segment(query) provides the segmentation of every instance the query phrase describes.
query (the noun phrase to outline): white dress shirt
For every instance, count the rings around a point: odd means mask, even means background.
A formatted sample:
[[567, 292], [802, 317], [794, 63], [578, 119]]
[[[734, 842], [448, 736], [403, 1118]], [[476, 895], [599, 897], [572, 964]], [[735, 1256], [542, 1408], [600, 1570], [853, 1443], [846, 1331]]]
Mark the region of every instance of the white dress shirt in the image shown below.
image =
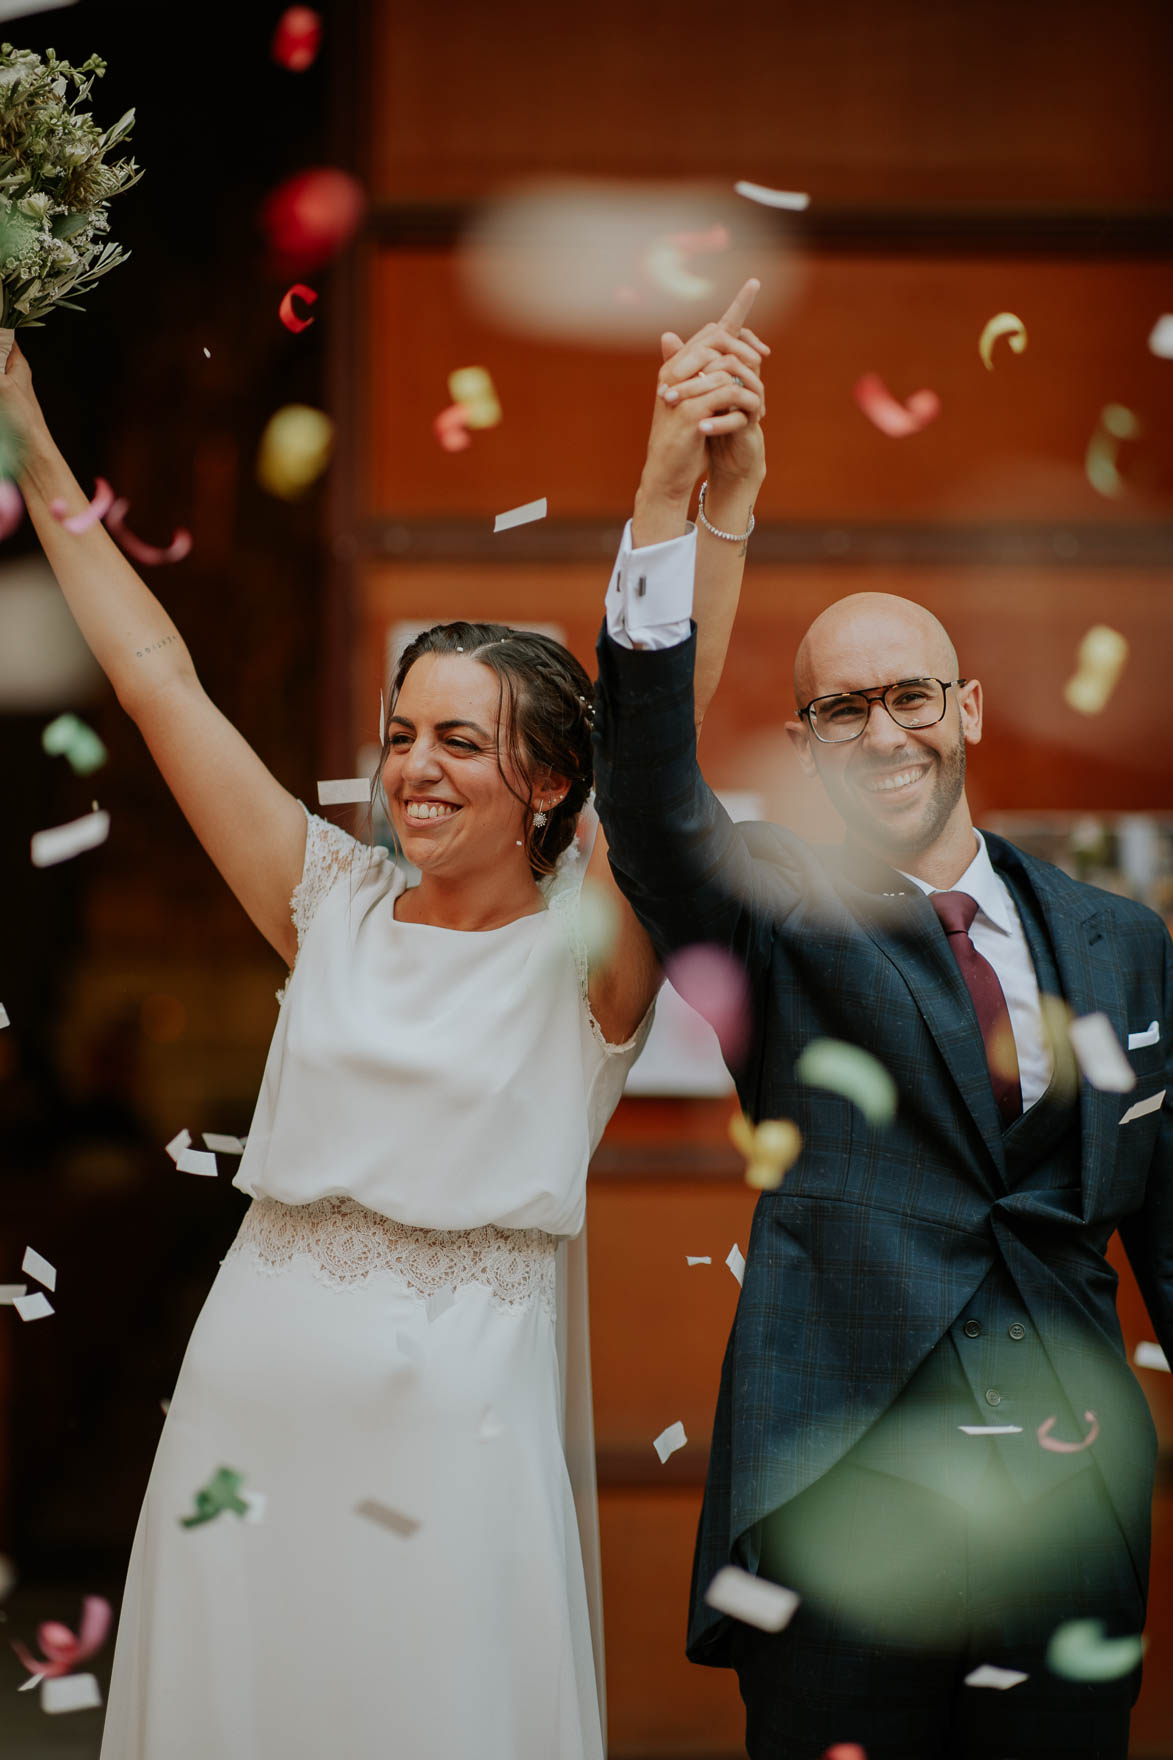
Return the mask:
[[[970, 866], [952, 888], [939, 889], [915, 875], [901, 872], [928, 896], [938, 890], [963, 891], [979, 905], [970, 932], [973, 944], [993, 967], [1006, 999], [1018, 1058], [1024, 1111], [1041, 1097], [1052, 1079], [1053, 1059], [1043, 1021], [1038, 984], [1026, 937], [1011, 893], [995, 871], [981, 833], [975, 831], [978, 847]], [[606, 600], [608, 634], [623, 647], [662, 650], [688, 638], [692, 612], [696, 546], [696, 526], [679, 538], [633, 549], [630, 521], [626, 524]]]

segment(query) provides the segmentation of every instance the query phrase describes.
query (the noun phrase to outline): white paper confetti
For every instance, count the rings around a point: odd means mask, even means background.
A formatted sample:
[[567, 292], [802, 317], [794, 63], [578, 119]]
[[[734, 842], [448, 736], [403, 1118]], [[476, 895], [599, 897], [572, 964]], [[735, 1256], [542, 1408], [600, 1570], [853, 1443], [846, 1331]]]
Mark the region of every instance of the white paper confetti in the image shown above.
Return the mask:
[[547, 514], [547, 498], [543, 497], [496, 515], [493, 529], [495, 533], [544, 518]]
[[1154, 1018], [1146, 1029], [1129, 1033], [1127, 1047], [1129, 1051], [1148, 1047], [1158, 1044], [1160, 1039], [1160, 1023]]
[[686, 1255], [686, 1262], [688, 1266], [705, 1265], [712, 1265], [712, 1260], [711, 1256], [700, 1256]]
[[1173, 359], [1173, 314], [1163, 314], [1158, 319], [1148, 339], [1149, 351], [1159, 358]]
[[754, 1576], [736, 1566], [728, 1565], [717, 1572], [705, 1594], [705, 1602], [720, 1612], [765, 1631], [778, 1632], [789, 1623], [800, 1602], [800, 1598], [794, 1591]]
[[810, 198], [808, 193], [774, 189], [741, 179], [734, 186], [736, 194], [765, 206], [795, 211], [805, 210], [809, 206]]
[[41, 1707], [44, 1712], [51, 1714], [71, 1712], [92, 1708], [99, 1708], [103, 1703], [96, 1678], [93, 1674], [69, 1674], [59, 1677], [44, 1679], [41, 1692]]
[[1128, 1061], [1107, 1015], [1101, 1011], [1071, 1020], [1068, 1031], [1070, 1040], [1082, 1073], [1091, 1085], [1101, 1091], [1124, 1093], [1135, 1087], [1137, 1078]]
[[355, 1505], [355, 1513], [376, 1522], [402, 1537], [410, 1537], [418, 1531], [420, 1524], [418, 1520], [406, 1515], [375, 1499], [367, 1499]]
[[16, 1297], [12, 1303], [23, 1321], [34, 1321], [51, 1315], [56, 1311], [41, 1291], [22, 1297]]
[[202, 1133], [203, 1141], [207, 1150], [215, 1153], [242, 1154], [244, 1147], [243, 1141], [238, 1137], [209, 1132]]
[[34, 866], [42, 868], [57, 864], [102, 844], [107, 840], [110, 828], [110, 817], [106, 811], [94, 811], [66, 824], [34, 833], [31, 840], [31, 858]]
[[1170, 1371], [1170, 1364], [1164, 1350], [1154, 1341], [1140, 1341], [1135, 1348], [1133, 1361], [1136, 1366], [1168, 1372]]
[[0, 1304], [11, 1304], [18, 1298], [27, 1295], [27, 1284], [0, 1284]]
[[369, 804], [371, 797], [371, 782], [369, 778], [359, 777], [347, 779], [318, 781], [318, 801], [320, 805]]
[[1160, 1109], [1164, 1101], [1166, 1092], [1163, 1088], [1157, 1093], [1135, 1103], [1126, 1112], [1120, 1121], [1121, 1125], [1131, 1122]]
[[76, 0], [0, 0], [0, 21], [15, 17], [22, 18], [49, 11], [54, 11], [76, 3]]
[[26, 1692], [31, 1690], [38, 1686], [44, 1680], [45, 1676], [37, 1674], [32, 1676], [18, 1688], [18, 1692]]
[[982, 1664], [965, 1677], [965, 1684], [969, 1686], [1005, 1690], [1023, 1682], [1029, 1678], [1028, 1674], [1017, 1670], [1002, 1668], [994, 1665]]
[[215, 1154], [186, 1147], [179, 1155], [176, 1163], [178, 1171], [206, 1177], [216, 1177], [218, 1172]]
[[725, 1263], [738, 1283], [742, 1285], [746, 1260], [735, 1242], [726, 1258]]
[[192, 1139], [189, 1131], [185, 1128], [173, 1138], [165, 1147], [165, 1152], [177, 1163], [182, 1152], [190, 1147]]
[[11, 1023], [6, 1008], [0, 1003], [0, 1030], [9, 1027]]
[[449, 1308], [455, 1304], [455, 1295], [451, 1290], [443, 1289], [428, 1297], [425, 1306], [426, 1313], [429, 1323], [433, 1322]]
[[682, 1423], [677, 1421], [665, 1429], [652, 1443], [661, 1463], [665, 1463], [669, 1456], [687, 1444], [687, 1437]]
[[34, 1249], [30, 1245], [26, 1250], [20, 1268], [52, 1291], [56, 1291], [56, 1268]]
[[1000, 1426], [960, 1426], [957, 1428], [967, 1435], [997, 1435], [1022, 1434], [1022, 1427], [1013, 1425], [1004, 1425]]

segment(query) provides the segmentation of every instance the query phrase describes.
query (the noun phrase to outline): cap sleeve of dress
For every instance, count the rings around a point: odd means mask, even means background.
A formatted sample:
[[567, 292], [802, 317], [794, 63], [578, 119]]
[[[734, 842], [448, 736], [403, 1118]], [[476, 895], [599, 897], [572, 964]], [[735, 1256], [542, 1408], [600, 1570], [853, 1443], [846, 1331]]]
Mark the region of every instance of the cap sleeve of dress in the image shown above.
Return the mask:
[[307, 819], [306, 843], [302, 875], [292, 894], [290, 903], [291, 919], [297, 931], [299, 950], [319, 905], [341, 876], [350, 872], [357, 852], [370, 853], [360, 841], [323, 818], [313, 814], [299, 801]]

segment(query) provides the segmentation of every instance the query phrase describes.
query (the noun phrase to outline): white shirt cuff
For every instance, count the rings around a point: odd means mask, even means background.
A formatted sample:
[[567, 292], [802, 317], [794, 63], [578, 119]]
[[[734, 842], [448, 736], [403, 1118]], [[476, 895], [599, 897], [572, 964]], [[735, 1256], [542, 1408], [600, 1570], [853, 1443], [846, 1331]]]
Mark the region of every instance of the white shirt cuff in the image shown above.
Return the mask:
[[696, 552], [696, 527], [691, 522], [683, 536], [634, 549], [631, 540], [631, 521], [625, 527], [606, 599], [607, 629], [612, 639], [626, 648], [657, 649], [669, 648], [688, 638], [692, 614]]

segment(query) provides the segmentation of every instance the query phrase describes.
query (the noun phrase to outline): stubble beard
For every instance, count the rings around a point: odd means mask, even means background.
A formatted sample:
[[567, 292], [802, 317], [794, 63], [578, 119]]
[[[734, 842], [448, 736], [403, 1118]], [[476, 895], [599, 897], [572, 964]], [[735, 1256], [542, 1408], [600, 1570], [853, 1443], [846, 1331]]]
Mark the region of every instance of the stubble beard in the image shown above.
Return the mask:
[[[912, 826], [895, 826], [857, 811], [854, 800], [844, 800], [836, 790], [834, 800], [845, 820], [850, 837], [884, 851], [887, 855], [908, 857], [920, 854], [935, 843], [943, 832], [964, 791], [966, 767], [965, 739], [959, 736], [952, 752], [927, 754], [936, 768], [930, 794], [919, 823]], [[922, 762], [926, 754], [917, 754], [916, 762]]]

